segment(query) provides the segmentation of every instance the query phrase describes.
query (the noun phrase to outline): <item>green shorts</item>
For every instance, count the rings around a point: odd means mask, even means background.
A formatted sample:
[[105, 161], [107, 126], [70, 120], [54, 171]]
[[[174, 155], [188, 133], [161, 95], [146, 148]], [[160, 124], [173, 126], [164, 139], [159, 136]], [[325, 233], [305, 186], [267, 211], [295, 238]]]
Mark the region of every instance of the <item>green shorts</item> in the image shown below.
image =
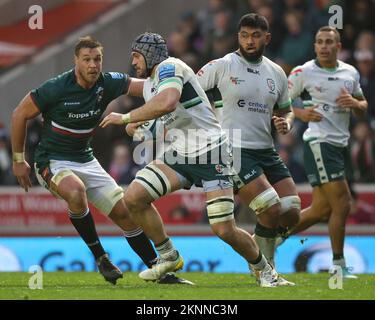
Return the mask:
[[240, 153], [238, 152], [234, 152], [235, 155], [240, 154], [241, 158], [241, 170], [233, 177], [232, 177], [235, 190], [236, 192], [245, 185], [257, 178], [264, 173], [271, 185], [272, 185], [285, 178], [291, 177], [289, 170], [284, 163], [276, 150], [272, 148], [268, 149], [261, 149], [255, 150], [242, 148]]
[[327, 183], [331, 181], [342, 180], [346, 179], [346, 169], [350, 163], [348, 149], [347, 147], [338, 147], [326, 142], [320, 142], [316, 140], [304, 142], [304, 160], [305, 168], [308, 180], [312, 187], [318, 186]]
[[175, 150], [171, 149], [166, 152], [161, 159], [166, 164], [174, 170], [181, 176], [186, 179], [186, 183], [183, 183], [183, 188], [188, 189], [193, 185], [204, 188], [206, 192], [221, 189], [233, 188], [233, 186], [230, 179], [232, 159], [232, 153], [230, 148], [227, 143], [223, 143], [212, 150], [198, 157], [188, 157], [178, 154]]

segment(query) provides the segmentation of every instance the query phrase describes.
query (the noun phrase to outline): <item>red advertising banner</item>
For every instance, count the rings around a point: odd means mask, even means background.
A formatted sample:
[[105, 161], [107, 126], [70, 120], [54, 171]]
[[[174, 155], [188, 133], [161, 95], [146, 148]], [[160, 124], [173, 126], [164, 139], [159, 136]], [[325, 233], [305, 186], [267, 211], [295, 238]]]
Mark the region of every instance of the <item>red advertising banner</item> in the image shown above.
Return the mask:
[[[72, 235], [77, 235], [67, 215], [67, 208], [65, 202], [54, 197], [44, 189], [40, 188], [33, 188], [30, 192], [26, 193], [19, 188], [15, 187], [9, 188], [0, 188], [0, 236], [4, 236], [15, 235], [19, 236], [32, 235], [53, 235], [57, 234]], [[199, 189], [188, 191], [182, 191], [174, 193], [156, 201], [155, 204], [166, 224], [186, 226], [191, 225], [201, 225], [207, 223], [205, 208], [205, 194]], [[354, 205], [352, 214], [348, 217], [348, 223], [357, 224], [375, 224], [375, 186], [357, 186], [358, 198]], [[120, 234], [120, 230], [115, 226], [111, 220], [94, 208], [91, 208], [98, 230], [102, 234]], [[311, 202], [311, 187], [304, 185], [298, 187], [299, 193], [302, 203], [302, 208], [307, 207]], [[239, 205], [238, 199], [236, 199], [237, 204]]]

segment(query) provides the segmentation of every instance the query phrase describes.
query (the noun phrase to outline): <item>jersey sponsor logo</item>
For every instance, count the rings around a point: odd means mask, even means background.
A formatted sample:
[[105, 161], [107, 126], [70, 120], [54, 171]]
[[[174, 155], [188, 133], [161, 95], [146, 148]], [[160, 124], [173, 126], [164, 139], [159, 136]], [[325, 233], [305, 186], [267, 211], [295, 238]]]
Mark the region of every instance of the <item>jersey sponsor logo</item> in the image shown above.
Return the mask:
[[86, 118], [93, 117], [100, 114], [101, 112], [101, 110], [99, 109], [95, 110], [90, 110], [89, 112], [83, 113], [78, 114], [70, 112], [68, 114], [68, 118], [77, 119], [82, 119]]
[[159, 81], [161, 81], [168, 78], [176, 76], [175, 75], [175, 66], [172, 64], [164, 64], [166, 65], [162, 65], [159, 70]]
[[240, 79], [237, 77], [232, 77], [231, 75], [230, 79], [231, 83], [233, 83], [235, 85], [239, 85], [241, 83], [246, 81], [241, 79]]
[[247, 68], [247, 72], [258, 75], [260, 75], [260, 74], [259, 70], [256, 70], [251, 68]]
[[299, 76], [297, 75], [302, 72], [302, 69], [300, 68], [293, 70], [292, 71], [290, 74], [291, 75]]
[[122, 79], [124, 78], [124, 74], [123, 73], [115, 72], [109, 72], [110, 76], [114, 79]]
[[328, 81], [336, 81], [341, 79], [338, 77], [328, 77]]
[[64, 102], [64, 106], [69, 106], [80, 105], [80, 102]]
[[258, 102], [254, 102], [250, 101], [246, 102], [245, 100], [241, 99], [239, 101], [238, 99], [237, 105], [242, 108], [246, 106], [248, 107], [248, 111], [266, 114], [270, 113], [269, 112], [268, 104], [263, 104]]
[[274, 94], [275, 94], [275, 83], [273, 79], [268, 78], [267, 81], [267, 85], [270, 90], [269, 93]]

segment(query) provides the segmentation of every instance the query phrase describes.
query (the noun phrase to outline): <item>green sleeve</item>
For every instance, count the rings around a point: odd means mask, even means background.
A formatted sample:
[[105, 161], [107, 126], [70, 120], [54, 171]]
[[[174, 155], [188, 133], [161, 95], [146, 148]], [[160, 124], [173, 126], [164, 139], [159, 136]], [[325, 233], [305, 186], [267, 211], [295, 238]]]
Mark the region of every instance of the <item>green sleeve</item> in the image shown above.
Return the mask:
[[106, 90], [108, 90], [110, 95], [110, 100], [116, 99], [118, 97], [124, 94], [126, 94], [129, 88], [130, 81], [128, 75], [123, 73], [117, 72], [107, 72], [109, 73], [104, 73], [104, 77], [106, 86]]
[[57, 87], [56, 81], [55, 79], [51, 79], [42, 84], [41, 86], [31, 91], [30, 94], [32, 99], [41, 112], [46, 112], [49, 106], [52, 106], [55, 102], [59, 91]]

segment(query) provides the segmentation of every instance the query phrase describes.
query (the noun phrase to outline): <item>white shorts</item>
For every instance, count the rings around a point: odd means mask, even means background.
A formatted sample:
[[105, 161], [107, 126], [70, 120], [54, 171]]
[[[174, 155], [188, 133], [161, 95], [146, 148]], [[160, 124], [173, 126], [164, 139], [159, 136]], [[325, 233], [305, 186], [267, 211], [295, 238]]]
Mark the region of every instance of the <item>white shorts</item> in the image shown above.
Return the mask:
[[[71, 171], [82, 180], [86, 188], [86, 192], [88, 200], [91, 203], [102, 212], [108, 215], [119, 200], [123, 198], [124, 191], [106, 171], [102, 167], [96, 159], [91, 160], [93, 161], [83, 163], [61, 160], [50, 160], [50, 170], [53, 176], [64, 170], [69, 170]], [[46, 181], [41, 176], [36, 168], [35, 172], [39, 183], [50, 191], [53, 195], [58, 196], [57, 194], [50, 189]]]

